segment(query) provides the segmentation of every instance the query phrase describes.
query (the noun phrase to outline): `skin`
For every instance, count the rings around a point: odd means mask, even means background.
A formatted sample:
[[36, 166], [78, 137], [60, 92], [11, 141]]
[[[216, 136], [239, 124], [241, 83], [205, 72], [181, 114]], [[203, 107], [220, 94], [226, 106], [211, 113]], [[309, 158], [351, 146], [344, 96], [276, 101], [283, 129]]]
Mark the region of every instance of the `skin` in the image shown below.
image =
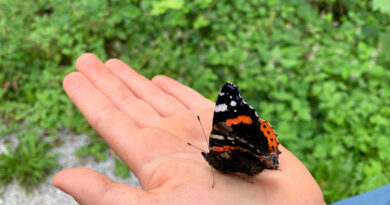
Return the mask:
[[80, 204], [200, 204], [325, 204], [322, 192], [318, 185], [304, 165], [290, 152], [282, 146], [279, 147], [282, 153], [280, 157], [280, 170], [266, 170], [250, 179], [252, 184], [236, 176], [225, 174], [213, 169], [216, 187], [212, 188], [212, 175], [210, 167], [201, 155], [199, 150], [186, 144], [189, 142], [207, 151], [207, 145], [196, 115], [200, 116], [206, 133], [210, 133], [213, 114], [215, 104], [192, 89], [168, 77], [159, 75], [150, 80], [139, 74], [121, 60], [111, 59], [103, 63], [95, 55], [86, 53], [80, 56], [76, 63], [77, 71], [67, 75], [63, 82], [63, 86], [69, 97], [80, 110], [89, 123], [104, 139], [111, 148], [128, 166], [140, 181], [142, 189], [123, 184], [116, 183], [107, 177], [89, 169], [83, 168], [72, 168], [63, 170], [56, 174], [53, 180], [54, 186], [72, 196]]

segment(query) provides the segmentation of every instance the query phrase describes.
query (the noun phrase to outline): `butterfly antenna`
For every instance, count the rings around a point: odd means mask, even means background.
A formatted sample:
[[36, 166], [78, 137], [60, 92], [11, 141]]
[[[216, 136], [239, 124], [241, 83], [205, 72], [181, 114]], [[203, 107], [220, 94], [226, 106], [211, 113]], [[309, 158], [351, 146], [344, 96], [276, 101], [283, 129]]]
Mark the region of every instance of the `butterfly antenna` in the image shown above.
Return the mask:
[[206, 142], [209, 148], [209, 145], [205, 132], [202, 124], [200, 118], [198, 114], [197, 116], [198, 120], [202, 129]]
[[[202, 131], [204, 135], [206, 142], [209, 148], [209, 143], [206, 136], [203, 126], [200, 119], [199, 115], [197, 115], [198, 120], [202, 129]], [[212, 188], [214, 188], [215, 182], [215, 178], [213, 170], [211, 164], [210, 166], [210, 170], [212, 174]]]
[[[208, 140], [207, 142], [207, 138], [205, 134], [203, 126], [200, 120], [200, 117], [197, 115], [198, 120], [200, 124], [205, 138], [207, 145], [209, 145]], [[188, 145], [193, 147], [203, 152], [207, 152], [205, 151], [199, 147], [194, 145], [189, 142], [187, 142]]]
[[194, 145], [189, 142], [187, 142], [188, 145], [193, 147], [203, 152], [207, 152], [202, 149]]

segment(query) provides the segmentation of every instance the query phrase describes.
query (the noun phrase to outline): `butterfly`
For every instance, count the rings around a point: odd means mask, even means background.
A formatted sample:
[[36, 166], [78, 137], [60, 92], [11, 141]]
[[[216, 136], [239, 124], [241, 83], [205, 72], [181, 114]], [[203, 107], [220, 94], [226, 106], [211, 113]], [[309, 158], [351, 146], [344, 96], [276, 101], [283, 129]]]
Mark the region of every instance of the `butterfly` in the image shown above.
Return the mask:
[[261, 119], [256, 112], [240, 95], [238, 87], [232, 83], [228, 82], [224, 84], [219, 93], [214, 112], [212, 126], [212, 130], [209, 139], [209, 152], [203, 152], [201, 153], [205, 160], [214, 168], [224, 173], [242, 173], [251, 176], [261, 172], [265, 169], [278, 169], [279, 161], [278, 157], [281, 153], [278, 148], [279, 143], [277, 135], [269, 122]]

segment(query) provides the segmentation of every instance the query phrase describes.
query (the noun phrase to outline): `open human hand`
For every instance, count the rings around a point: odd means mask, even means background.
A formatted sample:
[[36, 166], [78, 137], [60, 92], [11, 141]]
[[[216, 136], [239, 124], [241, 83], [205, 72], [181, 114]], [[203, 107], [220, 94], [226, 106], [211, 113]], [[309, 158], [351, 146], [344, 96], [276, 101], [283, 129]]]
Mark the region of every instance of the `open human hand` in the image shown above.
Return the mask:
[[67, 75], [63, 83], [64, 88], [69, 97], [80, 110], [90, 124], [104, 139], [111, 148], [130, 168], [140, 181], [142, 189], [123, 184], [116, 183], [107, 177], [89, 169], [83, 168], [76, 168], [66, 169], [58, 173], [53, 180], [53, 184], [58, 188], [74, 197], [79, 204], [111, 204], [115, 205], [128, 204], [324, 204], [323, 195], [318, 185], [306, 168], [296, 157], [282, 146], [279, 147], [282, 153], [279, 157], [281, 171], [277, 170], [266, 170], [250, 179], [253, 184], [232, 175], [224, 174], [215, 170], [215, 187], [212, 188], [212, 175], [208, 164], [201, 155], [199, 150], [187, 145], [187, 141], [208, 151], [208, 147], [196, 116], [200, 115], [206, 132], [210, 134], [212, 117], [215, 104], [192, 89], [166, 76], [156, 76], [151, 80], [146, 79], [120, 60], [112, 59], [102, 63], [94, 54], [83, 54], [76, 62], [77, 71]]

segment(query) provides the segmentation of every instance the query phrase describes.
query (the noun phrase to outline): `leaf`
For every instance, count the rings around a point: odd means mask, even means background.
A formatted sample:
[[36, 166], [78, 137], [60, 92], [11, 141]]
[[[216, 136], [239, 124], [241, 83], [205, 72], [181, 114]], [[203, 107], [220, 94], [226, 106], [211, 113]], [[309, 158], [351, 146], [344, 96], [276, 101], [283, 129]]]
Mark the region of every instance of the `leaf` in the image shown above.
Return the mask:
[[388, 28], [386, 32], [382, 32], [380, 35], [380, 43], [382, 47], [380, 55], [383, 61], [387, 62], [388, 64], [390, 61], [390, 28]]
[[388, 0], [373, 0], [373, 8], [380, 11], [384, 13], [390, 14], [390, 1]]
[[153, 6], [151, 13], [153, 15], [159, 15], [164, 14], [168, 9], [181, 10], [179, 9], [183, 8], [184, 2], [184, 0], [161, 0], [161, 1], [154, 3]]
[[199, 29], [199, 28], [207, 26], [209, 23], [209, 21], [202, 15], [203, 16], [199, 16], [195, 21], [193, 26], [194, 28], [195, 29]]
[[129, 177], [130, 173], [130, 170], [125, 163], [120, 160], [121, 159], [115, 158], [115, 166], [114, 173], [118, 176], [122, 178], [126, 178]]

